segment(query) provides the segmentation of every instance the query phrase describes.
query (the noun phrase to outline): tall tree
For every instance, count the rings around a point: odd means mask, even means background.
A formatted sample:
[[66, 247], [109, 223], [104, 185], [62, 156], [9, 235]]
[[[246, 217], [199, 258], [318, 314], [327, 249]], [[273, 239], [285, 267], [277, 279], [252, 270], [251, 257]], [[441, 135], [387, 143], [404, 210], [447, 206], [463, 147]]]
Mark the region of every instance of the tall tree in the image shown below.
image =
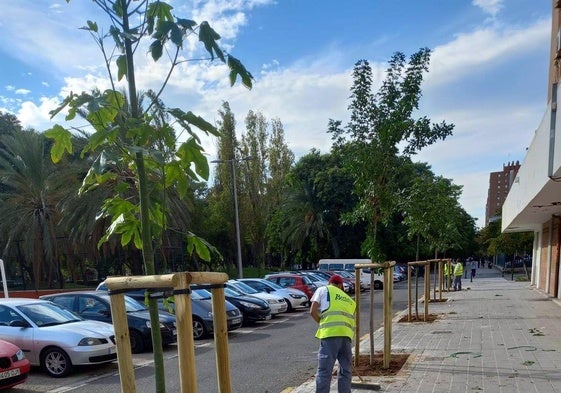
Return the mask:
[[429, 49], [424, 48], [413, 54], [408, 63], [404, 54], [397, 52], [391, 57], [384, 82], [377, 94], [372, 94], [372, 69], [365, 59], [356, 63], [353, 73], [353, 85], [351, 89], [350, 120], [347, 126], [342, 128], [340, 122], [331, 120], [329, 126], [334, 142], [334, 149], [339, 152], [345, 166], [356, 180], [354, 191], [359, 198], [359, 202], [353, 212], [345, 216], [345, 220], [349, 222], [367, 221], [369, 228], [365, 251], [370, 258], [375, 261], [385, 259], [376, 238], [379, 223], [387, 220], [396, 208], [399, 195], [395, 180], [398, 155], [402, 154], [408, 157], [421, 149], [451, 134], [453, 126], [445, 123], [431, 124], [427, 117], [413, 118], [413, 113], [417, 110], [421, 94], [421, 85], [423, 73], [427, 72], [430, 55]]
[[[15, 129], [12, 133], [0, 135], [0, 142], [4, 148], [0, 150], [0, 176], [2, 183], [0, 195], [0, 213], [3, 219], [0, 225], [0, 231], [5, 235], [6, 243], [3, 253], [16, 255], [33, 279], [34, 288], [38, 289], [41, 281], [45, 279], [51, 287], [55, 276], [62, 288], [63, 283], [60, 268], [58, 237], [64, 235], [63, 229], [58, 225], [61, 214], [59, 204], [65, 194], [79, 187], [78, 178], [65, 161], [58, 168], [51, 162], [49, 152], [49, 142], [43, 135], [31, 130], [24, 131]], [[26, 261], [31, 261], [31, 270], [27, 265]]]
[[[368, 228], [366, 240], [363, 246], [364, 253], [374, 262], [385, 260], [377, 237], [379, 222], [385, 223], [397, 208], [399, 199], [399, 191], [396, 180], [399, 155], [410, 156], [426, 146], [451, 134], [453, 126], [445, 123], [431, 125], [427, 117], [413, 118], [413, 112], [417, 110], [421, 94], [421, 84], [424, 72], [428, 71], [430, 51], [425, 48], [413, 54], [408, 63], [404, 54], [397, 51], [390, 59], [385, 79], [376, 96], [372, 92], [372, 71], [368, 61], [362, 60], [356, 63], [353, 73], [353, 85], [351, 89], [350, 120], [345, 128], [340, 127], [340, 122], [330, 120], [329, 129], [335, 142], [333, 147], [339, 154], [345, 166], [355, 179], [354, 191], [359, 199], [354, 211], [344, 216], [344, 221], [352, 223], [366, 221]], [[373, 292], [371, 292], [371, 306], [370, 313], [373, 317]], [[374, 349], [372, 344], [370, 360], [372, 364]], [[371, 331], [371, 342], [373, 342], [373, 331]]]
[[[67, 121], [73, 119], [79, 111], [88, 111], [87, 118], [94, 130], [84, 150], [83, 154], [97, 154], [97, 158], [84, 180], [83, 190], [94, 188], [100, 184], [118, 179], [113, 171], [115, 166], [128, 169], [131, 181], [122, 183], [118, 189], [118, 194], [107, 200], [104, 206], [104, 213], [112, 222], [103, 242], [113, 235], [121, 237], [121, 244], [133, 243], [142, 251], [145, 273], [149, 275], [155, 274], [153, 242], [165, 225], [163, 218], [166, 207], [162, 203], [161, 190], [174, 186], [183, 197], [189, 188], [189, 179], [208, 178], [208, 164], [198, 137], [191, 127], [195, 126], [207, 134], [218, 135], [214, 126], [190, 112], [186, 112], [178, 108], [166, 109], [172, 117], [190, 136], [176, 148], [175, 130], [170, 126], [158, 127], [159, 123], [148, 115], [150, 109], [160, 97], [174, 69], [183, 60], [180, 55], [185, 40], [194, 37], [203, 43], [211, 60], [216, 58], [229, 65], [231, 85], [240, 77], [244, 85], [251, 88], [252, 76], [238, 60], [221, 49], [218, 44], [220, 37], [206, 21], [198, 24], [194, 21], [175, 17], [169, 4], [162, 1], [141, 0], [133, 3], [127, 0], [94, 0], [110, 21], [109, 33], [105, 35], [96, 22], [90, 21], [82, 29], [89, 32], [102, 52], [112, 88], [102, 92], [70, 94], [59, 108], [52, 112], [53, 117], [63, 109], [68, 109]], [[150, 102], [144, 111], [139, 102], [139, 91], [135, 74], [135, 55], [138, 48], [145, 49], [144, 38], [150, 39], [149, 52], [154, 61], [160, 60], [165, 52], [169, 61], [169, 72], [159, 91], [149, 98]], [[57, 125], [46, 133], [56, 141], [51, 152], [54, 161], [59, 161], [65, 152], [72, 152], [71, 131]], [[152, 329], [152, 337], [154, 348], [156, 387], [158, 393], [165, 392], [162, 346], [159, 331]], [[190, 235], [187, 240], [192, 248], [209, 257], [209, 253], [203, 242]], [[152, 326], [159, 326], [156, 299], [150, 299], [149, 306]], [[138, 203], [132, 203], [119, 193], [127, 192], [132, 186], [138, 191]], [[173, 159], [165, 160], [156, 147], [163, 143], [173, 153]], [[125, 77], [127, 92], [126, 98], [114, 87]], [[113, 40], [114, 50], [108, 50], [107, 40]], [[117, 69], [116, 79], [112, 72]]]
[[454, 185], [451, 180], [440, 177], [436, 177], [427, 174], [414, 179], [413, 183], [402, 200], [405, 223], [408, 227], [408, 233], [409, 237], [416, 240], [417, 244], [416, 260], [419, 260], [419, 241], [427, 242], [437, 258], [437, 252], [445, 252], [459, 243], [458, 211], [460, 207], [459, 200], [461, 193], [461, 186]]

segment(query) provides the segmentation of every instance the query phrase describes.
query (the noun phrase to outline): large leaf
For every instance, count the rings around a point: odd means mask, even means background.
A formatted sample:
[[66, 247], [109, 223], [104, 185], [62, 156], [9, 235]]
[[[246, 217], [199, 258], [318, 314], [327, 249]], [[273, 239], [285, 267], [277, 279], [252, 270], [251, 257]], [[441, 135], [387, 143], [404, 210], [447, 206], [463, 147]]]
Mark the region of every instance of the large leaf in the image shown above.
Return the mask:
[[191, 233], [187, 235], [187, 250], [190, 255], [194, 252], [203, 260], [209, 262], [211, 258], [210, 250], [206, 242], [202, 239], [198, 237]]
[[60, 161], [64, 155], [65, 151], [71, 154], [73, 150], [72, 145], [72, 134], [67, 129], [57, 124], [54, 127], [44, 132], [46, 137], [54, 140], [54, 143], [51, 149], [51, 160], [55, 163]]
[[186, 172], [190, 170], [191, 164], [195, 164], [195, 170], [197, 175], [204, 179], [208, 179], [209, 173], [209, 167], [207, 157], [203, 153], [203, 149], [197, 142], [194, 138], [190, 138], [189, 140], [181, 144], [177, 151], [177, 155], [180, 159], [183, 167]]
[[118, 78], [119, 82], [121, 80], [123, 76], [127, 75], [127, 65], [126, 56], [122, 55], [117, 58], [116, 62], [118, 70]]
[[253, 77], [252, 75], [239, 60], [229, 54], [228, 59], [228, 66], [230, 70], [229, 79], [230, 77], [230, 83], [232, 87], [235, 83], [238, 75], [240, 76], [243, 85], [250, 89], [252, 88], [252, 83]]
[[203, 43], [206, 49], [210, 54], [212, 59], [214, 59], [215, 55], [222, 61], [224, 62], [226, 61], [224, 55], [222, 51], [219, 47], [216, 41], [221, 38], [219, 34], [208, 24], [209, 23], [205, 21], [200, 24], [199, 31], [199, 41]]
[[[190, 131], [189, 126], [185, 127], [184, 124], [190, 124], [195, 126], [206, 133], [211, 135], [218, 136], [219, 134], [216, 128], [210, 123], [205, 120], [201, 117], [196, 115], [190, 111], [186, 112], [178, 108], [172, 108], [167, 110], [170, 114], [178, 120], [182, 126]], [[190, 132], [193, 136], [195, 135]]]

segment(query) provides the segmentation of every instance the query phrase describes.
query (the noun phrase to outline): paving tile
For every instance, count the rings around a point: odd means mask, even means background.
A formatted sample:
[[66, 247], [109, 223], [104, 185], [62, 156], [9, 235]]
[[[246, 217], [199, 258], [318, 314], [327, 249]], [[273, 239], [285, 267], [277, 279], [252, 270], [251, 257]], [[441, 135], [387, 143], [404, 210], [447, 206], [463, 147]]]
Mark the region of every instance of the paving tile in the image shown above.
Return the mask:
[[[391, 377], [371, 378], [370, 382], [379, 384], [381, 392], [434, 393], [561, 393], [561, 317], [561, 303], [554, 302], [524, 282], [512, 282], [487, 269], [483, 269], [485, 276], [463, 285], [467, 290], [446, 293], [447, 302], [434, 302], [429, 304], [429, 312], [440, 316], [435, 322], [393, 323], [392, 340], [392, 353], [411, 353], [410, 361], [398, 375]], [[291, 391], [295, 393], [312, 393], [316, 391], [313, 379]], [[383, 332], [379, 329], [374, 335], [374, 343], [377, 351], [383, 344]], [[361, 353], [368, 353], [370, 345], [367, 335], [361, 339]], [[372, 391], [366, 388], [353, 388], [352, 393]], [[330, 391], [337, 392], [335, 379]]]

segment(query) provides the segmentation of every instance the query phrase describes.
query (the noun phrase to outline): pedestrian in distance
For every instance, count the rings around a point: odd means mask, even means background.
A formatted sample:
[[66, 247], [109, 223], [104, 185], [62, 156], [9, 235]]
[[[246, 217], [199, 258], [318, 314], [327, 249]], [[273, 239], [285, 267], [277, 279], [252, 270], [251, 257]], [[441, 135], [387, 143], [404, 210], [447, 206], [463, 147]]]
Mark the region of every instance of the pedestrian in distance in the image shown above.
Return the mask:
[[477, 264], [478, 263], [474, 260], [471, 261], [471, 265], [470, 267], [471, 271], [470, 282], [472, 282], [476, 275]]
[[343, 289], [343, 281], [340, 275], [333, 275], [329, 280], [327, 286], [318, 287], [311, 299], [310, 313], [312, 317], [319, 325], [315, 336], [320, 340], [318, 355], [318, 364], [316, 376], [316, 393], [329, 393], [334, 364], [338, 360], [339, 366], [337, 377], [338, 393], [351, 393], [352, 367], [352, 341], [354, 337], [355, 321], [354, 316], [356, 305], [354, 301]]
[[461, 291], [461, 282], [462, 276], [464, 272], [463, 266], [460, 260], [457, 260], [453, 270], [454, 281], [453, 285], [454, 291]]

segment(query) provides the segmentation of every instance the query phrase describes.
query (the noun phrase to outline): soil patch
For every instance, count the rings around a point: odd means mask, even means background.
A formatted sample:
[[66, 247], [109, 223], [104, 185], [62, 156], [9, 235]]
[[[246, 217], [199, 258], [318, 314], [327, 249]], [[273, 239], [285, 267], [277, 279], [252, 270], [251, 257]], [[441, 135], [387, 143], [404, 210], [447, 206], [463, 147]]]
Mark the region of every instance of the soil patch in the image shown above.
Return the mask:
[[417, 322], [433, 322], [437, 320], [439, 315], [435, 314], [428, 314], [425, 321], [425, 316], [421, 314], [418, 315], [418, 319], [414, 312], [411, 316], [411, 320], [409, 322], [408, 317], [408, 315], [404, 315], [403, 317], [398, 320], [398, 323]]
[[353, 363], [353, 376], [392, 376], [397, 374], [402, 368], [409, 358], [410, 354], [392, 354], [390, 358], [390, 363], [389, 368], [385, 369], [383, 367], [383, 353], [374, 353], [373, 365], [370, 365], [370, 354], [360, 354], [358, 360], [358, 366], [354, 366], [354, 360]]

